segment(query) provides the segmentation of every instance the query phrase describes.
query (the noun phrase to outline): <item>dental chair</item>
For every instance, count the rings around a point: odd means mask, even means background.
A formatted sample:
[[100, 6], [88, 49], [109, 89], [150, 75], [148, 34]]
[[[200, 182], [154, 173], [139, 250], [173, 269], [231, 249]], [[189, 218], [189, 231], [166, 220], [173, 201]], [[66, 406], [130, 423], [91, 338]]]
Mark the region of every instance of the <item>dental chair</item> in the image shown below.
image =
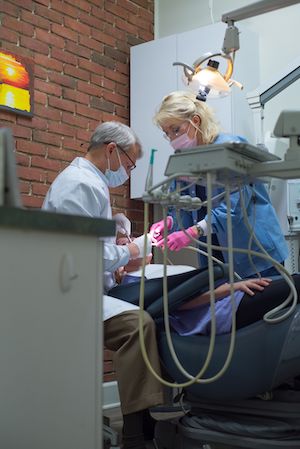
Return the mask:
[[[300, 448], [300, 305], [298, 304], [292, 316], [277, 324], [269, 324], [263, 321], [259, 321], [237, 331], [233, 357], [227, 370], [218, 380], [207, 384], [194, 384], [183, 390], [184, 403], [188, 405], [188, 413], [179, 419], [168, 420], [164, 418], [157, 423], [155, 433], [159, 449], [243, 449], [281, 449]], [[150, 280], [145, 282], [145, 308], [156, 321], [158, 328], [158, 341], [162, 364], [165, 371], [175, 382], [186, 382], [186, 378], [177, 368], [170, 353], [163, 325], [162, 299], [162, 287], [157, 280]], [[208, 270], [203, 269], [168, 278], [169, 311], [174, 310], [197, 294], [208, 290]], [[182, 336], [173, 331], [172, 339], [177, 357], [188, 372], [195, 375], [199, 372], [207, 355], [210, 338], [202, 335]], [[222, 367], [228, 354], [230, 335], [217, 335], [213, 355], [204, 377], [214, 376]], [[228, 273], [226, 267], [214, 266], [215, 281], [217, 285], [227, 280]], [[138, 304], [138, 298], [134, 297], [134, 283], [126, 294], [129, 301]], [[117, 287], [111, 291], [111, 295], [124, 299], [124, 289]], [[152, 413], [155, 418], [156, 409], [152, 409]]]

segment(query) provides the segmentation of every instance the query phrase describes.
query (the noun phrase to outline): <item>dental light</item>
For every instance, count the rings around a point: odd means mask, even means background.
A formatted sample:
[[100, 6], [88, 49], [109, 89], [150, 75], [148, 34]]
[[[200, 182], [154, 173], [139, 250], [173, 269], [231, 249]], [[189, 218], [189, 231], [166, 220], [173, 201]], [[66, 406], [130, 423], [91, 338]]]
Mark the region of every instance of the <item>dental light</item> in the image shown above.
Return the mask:
[[[183, 66], [183, 82], [194, 91], [197, 92], [196, 98], [202, 101], [206, 101], [208, 94], [210, 98], [218, 98], [226, 96], [230, 93], [230, 87], [234, 84], [241, 88], [243, 88], [241, 84], [235, 81], [230, 78], [233, 70], [233, 58], [229, 54], [221, 53], [206, 53], [199, 58], [194, 62], [192, 67], [184, 63], [178, 62], [173, 63], [174, 66]], [[216, 60], [219, 58], [225, 59], [227, 65], [225, 73], [223, 75], [219, 70], [220, 62]], [[206, 66], [203, 65], [207, 62]]]
[[[196, 98], [205, 102], [207, 98], [218, 98], [223, 97], [229, 94], [231, 90], [231, 86], [235, 85], [242, 89], [243, 86], [238, 82], [230, 78], [233, 72], [235, 52], [240, 48], [239, 43], [239, 30], [234, 24], [235, 21], [245, 19], [295, 4], [300, 0], [262, 0], [222, 15], [222, 22], [228, 23], [224, 38], [222, 51], [214, 54], [206, 53], [195, 61], [192, 67], [182, 62], [174, 62], [173, 66], [183, 66], [183, 79], [184, 83], [197, 93]], [[224, 58], [227, 62], [227, 67], [224, 75], [218, 70], [219, 62], [214, 58]], [[209, 59], [206, 68], [201, 65]]]

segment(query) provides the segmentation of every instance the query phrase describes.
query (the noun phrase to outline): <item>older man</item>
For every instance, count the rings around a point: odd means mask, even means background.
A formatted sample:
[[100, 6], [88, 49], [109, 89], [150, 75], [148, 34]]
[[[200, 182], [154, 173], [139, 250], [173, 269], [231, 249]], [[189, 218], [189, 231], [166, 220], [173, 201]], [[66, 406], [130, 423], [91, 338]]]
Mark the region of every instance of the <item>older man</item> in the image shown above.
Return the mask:
[[[136, 161], [141, 155], [141, 145], [135, 133], [127, 126], [118, 122], [113, 121], [100, 124], [92, 135], [87, 154], [83, 157], [78, 157], [64, 170], [60, 173], [51, 186], [47, 194], [42, 209], [55, 212], [75, 214], [93, 217], [111, 219], [112, 215], [109, 192], [109, 187], [115, 187], [120, 186], [126, 182], [135, 166]], [[163, 399], [162, 386], [147, 369], [140, 350], [138, 324], [138, 307], [116, 298], [104, 295], [104, 341], [107, 348], [115, 352], [115, 366], [124, 423], [123, 432], [123, 449], [145, 449], [143, 419], [148, 408], [162, 403]], [[116, 284], [114, 273], [117, 269], [125, 265], [131, 260], [140, 257], [143, 251], [144, 235], [125, 245], [116, 245], [114, 238], [108, 239], [104, 244], [104, 287], [106, 293]], [[144, 311], [144, 335], [148, 356], [156, 372], [160, 374], [160, 369], [154, 323], [150, 316]]]

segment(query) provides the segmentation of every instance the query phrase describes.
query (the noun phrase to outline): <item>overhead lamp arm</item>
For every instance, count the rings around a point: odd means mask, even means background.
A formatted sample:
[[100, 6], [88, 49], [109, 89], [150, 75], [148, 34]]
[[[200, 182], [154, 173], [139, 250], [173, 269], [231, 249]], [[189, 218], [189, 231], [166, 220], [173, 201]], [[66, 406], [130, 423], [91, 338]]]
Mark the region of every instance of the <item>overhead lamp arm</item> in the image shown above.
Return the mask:
[[225, 32], [225, 34], [222, 51], [226, 54], [233, 53], [239, 49], [239, 32], [238, 28], [234, 24], [234, 22], [245, 19], [265, 13], [269, 12], [295, 4], [300, 3], [300, 0], [262, 0], [246, 6], [229, 12], [222, 15], [222, 22], [226, 22], [228, 26]]
[[273, 11], [278, 9], [296, 4], [300, 2], [299, 0], [262, 0], [246, 6], [223, 14], [221, 20], [226, 23], [231, 24], [236, 21], [239, 21], [245, 19], [265, 13]]

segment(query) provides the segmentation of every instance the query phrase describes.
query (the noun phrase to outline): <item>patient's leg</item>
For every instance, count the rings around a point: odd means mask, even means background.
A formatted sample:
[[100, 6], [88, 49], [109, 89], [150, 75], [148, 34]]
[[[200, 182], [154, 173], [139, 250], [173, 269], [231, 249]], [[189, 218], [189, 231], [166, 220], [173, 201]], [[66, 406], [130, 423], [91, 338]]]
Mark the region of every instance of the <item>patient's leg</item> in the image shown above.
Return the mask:
[[[270, 285], [266, 287], [263, 291], [258, 291], [252, 296], [245, 294], [241, 301], [236, 314], [236, 325], [237, 329], [243, 327], [262, 319], [265, 313], [281, 304], [286, 299], [290, 292], [289, 284], [282, 278], [271, 281]], [[294, 283], [299, 296], [300, 296], [300, 275], [298, 274], [293, 276]]]

